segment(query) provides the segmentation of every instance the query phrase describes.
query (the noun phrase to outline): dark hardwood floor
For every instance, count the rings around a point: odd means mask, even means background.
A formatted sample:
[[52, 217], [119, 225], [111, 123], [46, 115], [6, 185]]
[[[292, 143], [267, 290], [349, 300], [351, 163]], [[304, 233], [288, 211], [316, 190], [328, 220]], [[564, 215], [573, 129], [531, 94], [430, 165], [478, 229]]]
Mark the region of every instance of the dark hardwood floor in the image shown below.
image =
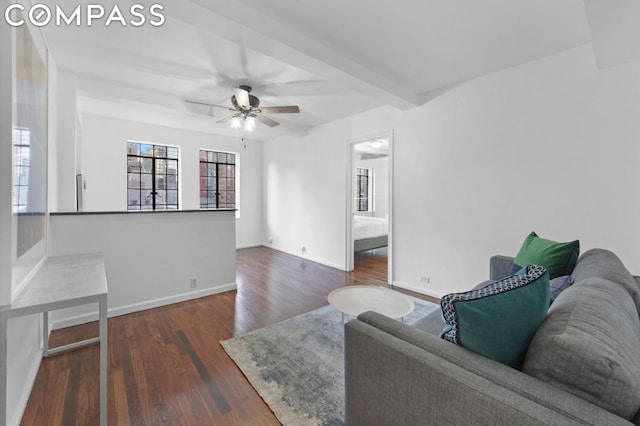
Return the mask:
[[[108, 419], [110, 425], [278, 425], [278, 421], [218, 342], [327, 305], [326, 297], [331, 290], [345, 285], [358, 284], [386, 285], [387, 275], [386, 249], [361, 253], [356, 256], [356, 270], [348, 273], [263, 247], [237, 250], [237, 290], [109, 319]], [[97, 425], [99, 421], [99, 347], [95, 345], [43, 360], [22, 420], [22, 425]], [[52, 332], [51, 345], [55, 346], [97, 335], [97, 322]], [[432, 302], [428, 297], [405, 292]]]

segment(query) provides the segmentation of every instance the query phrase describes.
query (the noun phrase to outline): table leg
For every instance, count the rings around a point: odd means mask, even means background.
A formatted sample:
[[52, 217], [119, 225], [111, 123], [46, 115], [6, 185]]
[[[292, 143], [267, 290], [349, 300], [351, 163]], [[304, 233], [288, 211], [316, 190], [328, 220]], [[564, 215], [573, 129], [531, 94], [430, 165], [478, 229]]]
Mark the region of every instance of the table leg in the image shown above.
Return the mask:
[[100, 299], [99, 306], [99, 328], [100, 350], [100, 426], [107, 426], [107, 371], [108, 341], [107, 306], [107, 298], [106, 295]]
[[0, 425], [5, 426], [7, 421], [7, 362], [7, 317], [2, 313], [0, 313], [0, 332], [3, 334], [0, 337]]
[[42, 332], [43, 348], [43, 356], [48, 358], [49, 354], [49, 329], [48, 331], [49, 325], [49, 311], [45, 311], [42, 313], [43, 317], [43, 328]]

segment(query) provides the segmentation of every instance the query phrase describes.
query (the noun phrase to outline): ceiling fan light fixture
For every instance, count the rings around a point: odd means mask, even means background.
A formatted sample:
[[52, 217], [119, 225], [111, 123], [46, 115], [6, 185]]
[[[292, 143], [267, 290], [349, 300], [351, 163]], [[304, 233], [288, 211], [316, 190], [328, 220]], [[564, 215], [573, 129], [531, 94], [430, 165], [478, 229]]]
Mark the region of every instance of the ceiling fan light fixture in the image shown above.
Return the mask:
[[250, 94], [252, 87], [243, 85], [238, 87], [234, 87], [234, 93], [231, 97], [232, 108], [198, 101], [189, 100], [185, 100], [186, 103], [208, 106], [210, 107], [209, 115], [213, 116], [213, 109], [214, 107], [232, 111], [229, 115], [217, 121], [217, 123], [229, 123], [230, 127], [235, 130], [242, 129], [248, 132], [252, 132], [256, 126], [256, 120], [267, 126], [272, 128], [278, 126], [280, 123], [262, 114], [277, 114], [300, 113], [300, 109], [297, 105], [279, 106], [269, 106], [260, 108], [260, 98]]
[[245, 119], [244, 128], [245, 130], [250, 132], [254, 130], [256, 125], [256, 122], [254, 117], [253, 116], [249, 116]]

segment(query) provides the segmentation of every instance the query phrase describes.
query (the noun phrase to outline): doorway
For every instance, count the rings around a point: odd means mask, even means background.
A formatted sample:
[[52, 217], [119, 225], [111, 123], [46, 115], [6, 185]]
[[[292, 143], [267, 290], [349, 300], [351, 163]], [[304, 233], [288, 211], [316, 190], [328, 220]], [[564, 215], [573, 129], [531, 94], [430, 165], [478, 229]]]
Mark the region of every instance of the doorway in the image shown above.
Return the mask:
[[386, 282], [393, 284], [392, 262], [392, 132], [387, 132], [353, 141], [349, 144], [348, 180], [347, 225], [347, 270], [362, 269], [380, 269], [382, 262], [386, 268]]

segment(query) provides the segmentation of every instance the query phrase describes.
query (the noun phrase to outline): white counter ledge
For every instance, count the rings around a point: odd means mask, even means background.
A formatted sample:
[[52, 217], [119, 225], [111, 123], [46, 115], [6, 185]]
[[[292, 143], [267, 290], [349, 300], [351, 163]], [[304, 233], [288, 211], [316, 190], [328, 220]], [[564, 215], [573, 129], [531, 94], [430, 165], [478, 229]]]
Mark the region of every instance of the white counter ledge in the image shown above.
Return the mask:
[[[75, 349], [94, 343], [100, 343], [100, 425], [107, 426], [107, 309], [108, 289], [103, 258], [100, 253], [91, 253], [49, 257], [39, 271], [14, 299], [10, 305], [0, 306], [0, 331], [3, 335], [0, 339], [0, 417], [0, 426], [6, 423], [7, 387], [7, 323], [9, 319], [22, 316], [43, 313], [43, 356], [49, 356]], [[99, 308], [99, 337], [94, 338], [51, 349], [49, 347], [48, 334], [49, 311], [81, 305], [98, 302]]]

